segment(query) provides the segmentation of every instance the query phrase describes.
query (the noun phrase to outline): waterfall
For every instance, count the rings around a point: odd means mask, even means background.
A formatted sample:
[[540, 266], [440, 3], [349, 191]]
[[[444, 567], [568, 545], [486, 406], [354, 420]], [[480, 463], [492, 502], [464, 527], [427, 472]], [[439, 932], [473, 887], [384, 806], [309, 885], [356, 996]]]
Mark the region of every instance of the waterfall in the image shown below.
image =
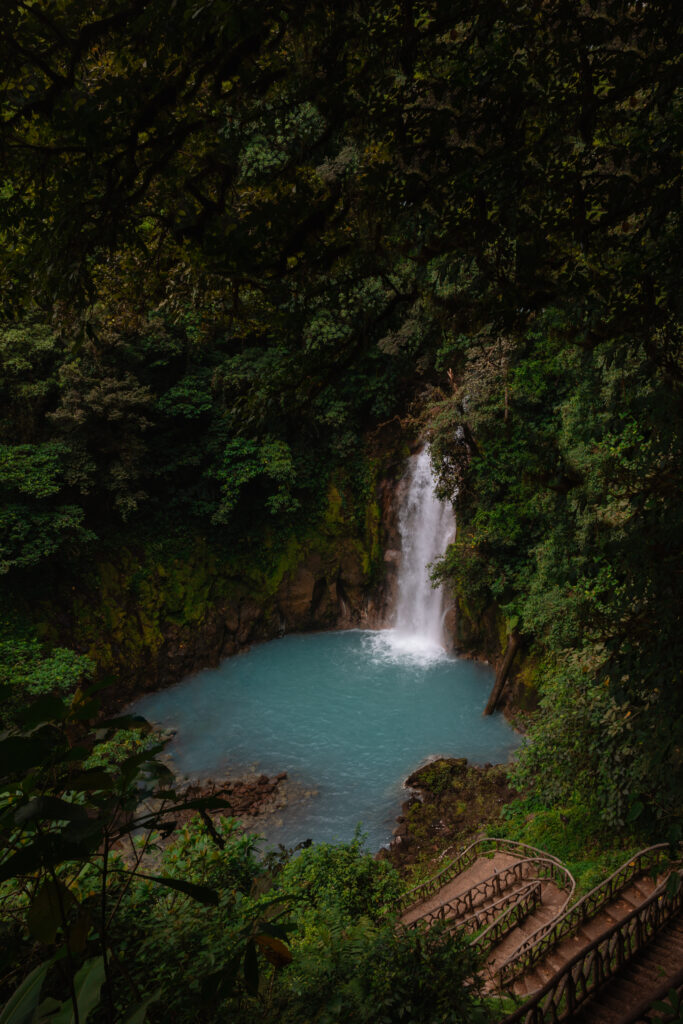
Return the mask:
[[443, 638], [443, 591], [432, 587], [428, 566], [442, 554], [455, 535], [455, 521], [451, 506], [437, 499], [428, 448], [426, 447], [411, 458], [407, 476], [407, 489], [399, 511], [398, 523], [402, 552], [397, 584], [397, 596], [394, 625], [392, 629], [384, 631], [378, 636], [378, 643], [385, 653], [422, 660], [430, 660], [444, 655]]

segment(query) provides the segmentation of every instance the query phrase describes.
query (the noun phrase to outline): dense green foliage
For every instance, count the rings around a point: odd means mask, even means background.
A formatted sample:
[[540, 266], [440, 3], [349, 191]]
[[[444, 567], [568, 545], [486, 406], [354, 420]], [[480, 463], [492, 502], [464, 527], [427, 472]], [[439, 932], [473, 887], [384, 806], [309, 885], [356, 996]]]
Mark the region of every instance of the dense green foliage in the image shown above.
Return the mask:
[[[680, 809], [681, 732], [680, 643], [681, 431], [680, 390], [675, 379], [645, 353], [624, 355], [623, 360], [609, 360], [601, 349], [568, 344], [563, 321], [556, 314], [545, 317], [517, 346], [507, 345], [504, 375], [484, 375], [480, 364], [499, 355], [495, 347], [472, 356], [455, 395], [444, 403], [435, 423], [438, 450], [447, 461], [450, 487], [463, 469], [466, 479], [457, 499], [461, 510], [459, 538], [443, 566], [475, 605], [494, 597], [505, 610], [510, 626], [535, 639], [544, 656], [543, 711], [517, 773], [521, 784], [533, 782], [550, 801], [568, 799], [574, 790], [596, 805], [611, 826], [637, 821], [656, 832]], [[465, 423], [473, 442], [464, 439], [454, 459], [447, 439]]]
[[[0, 662], [10, 687], [7, 720], [15, 720], [23, 698], [74, 690], [93, 667], [62, 645], [68, 635], [104, 667], [145, 643], [156, 659], [167, 622], [202, 622], [198, 609], [228, 593], [206, 557], [194, 554], [168, 571], [169, 551], [226, 551], [238, 570], [258, 558], [258, 593], [266, 595], [299, 554], [307, 529], [328, 545], [336, 483], [343, 481], [352, 515], [379, 555], [367, 438], [380, 423], [409, 413], [429, 432], [442, 493], [455, 501], [460, 530], [438, 571], [475, 615], [493, 605], [535, 660], [542, 704], [516, 771], [518, 784], [534, 788], [541, 821], [555, 821], [559, 806], [580, 808], [593, 830], [681, 838], [683, 755], [681, 513], [682, 337], [680, 297], [681, 171], [680, 29], [671, 0], [559, 0], [337, 4], [185, 0], [10, 2], [0, 12], [4, 86], [0, 101], [0, 291], [0, 571], [6, 584]], [[398, 991], [416, 1020], [451, 1020], [443, 1005], [421, 1017], [431, 993], [401, 989], [409, 963], [439, 963], [437, 975], [465, 977], [438, 937], [402, 944], [373, 919], [373, 893], [333, 907], [320, 877], [376, 877], [356, 848], [343, 856], [322, 849], [281, 871], [298, 893], [310, 864], [321, 918], [294, 910], [302, 952], [269, 993], [269, 1013], [321, 1021], [346, 1013], [359, 1020], [383, 999], [391, 1021]], [[212, 965], [191, 908], [179, 906], [173, 956]], [[228, 885], [238, 862], [257, 872], [251, 851], [231, 838], [214, 869]], [[210, 926], [250, 941], [233, 892]], [[202, 877], [207, 836], [189, 830], [184, 867]], [[14, 614], [28, 597], [42, 626], [43, 649]], [[159, 905], [143, 887], [130, 892], [156, 934]], [[150, 973], [166, 984], [162, 954], [147, 936]], [[141, 594], [138, 634], [124, 622]], [[239, 1013], [257, 1013], [245, 987]], [[176, 992], [178, 1020], [192, 996]], [[202, 564], [193, 588], [187, 568]]]
[[[170, 770], [155, 758], [163, 746], [148, 736], [141, 720], [98, 721], [94, 731], [90, 724], [98, 710], [96, 698], [81, 693], [70, 701], [44, 696], [18, 715], [22, 724], [0, 740], [0, 907], [0, 992], [9, 1024], [85, 1019], [93, 1012], [98, 1020], [218, 1021], [234, 1015], [244, 1021], [402, 1020], [464, 1022], [485, 1019], [472, 978], [478, 961], [464, 938], [453, 939], [448, 933], [397, 930], [391, 908], [401, 889], [394, 870], [364, 851], [359, 836], [348, 846], [307, 848], [294, 860], [287, 851], [258, 858], [255, 837], [243, 834], [232, 817], [210, 818], [208, 811], [230, 807], [220, 797], [187, 799], [173, 790]], [[196, 809], [199, 814], [178, 828], [177, 815]], [[122, 743], [122, 725], [129, 727]]]

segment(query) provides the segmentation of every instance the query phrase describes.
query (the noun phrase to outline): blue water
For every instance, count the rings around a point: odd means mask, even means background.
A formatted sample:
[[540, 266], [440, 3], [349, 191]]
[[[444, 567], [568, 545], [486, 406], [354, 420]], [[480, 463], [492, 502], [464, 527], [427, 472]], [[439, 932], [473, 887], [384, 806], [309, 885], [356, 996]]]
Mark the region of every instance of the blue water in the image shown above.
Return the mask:
[[179, 730], [168, 748], [180, 773], [199, 778], [233, 776], [256, 771], [271, 775], [287, 770], [294, 800], [281, 812], [257, 820], [256, 827], [270, 842], [291, 845], [308, 838], [318, 841], [349, 840], [360, 821], [372, 850], [388, 842], [405, 794], [401, 784], [412, 771], [432, 755], [464, 757], [475, 763], [506, 762], [520, 740], [501, 715], [481, 716], [494, 678], [490, 667], [444, 655], [423, 658], [398, 655], [386, 640], [390, 634], [355, 630], [290, 636], [254, 647], [167, 690], [141, 698], [133, 709], [155, 723]]

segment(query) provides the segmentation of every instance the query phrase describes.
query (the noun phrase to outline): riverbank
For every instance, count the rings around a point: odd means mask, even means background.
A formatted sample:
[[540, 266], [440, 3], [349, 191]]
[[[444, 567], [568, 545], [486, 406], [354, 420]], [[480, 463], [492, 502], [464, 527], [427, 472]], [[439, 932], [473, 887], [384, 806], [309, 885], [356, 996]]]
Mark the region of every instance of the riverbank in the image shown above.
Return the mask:
[[421, 766], [406, 779], [405, 786], [411, 795], [403, 804], [390, 845], [376, 855], [378, 859], [389, 860], [402, 874], [414, 872], [445, 848], [451, 846], [465, 846], [486, 826], [499, 820], [503, 807], [518, 796], [508, 781], [507, 766], [502, 764], [471, 765], [466, 758], [437, 758]]
[[[375, 852], [375, 860], [387, 860], [403, 875], [412, 875], [449, 846], [465, 847], [486, 827], [500, 821], [502, 809], [518, 796], [508, 781], [507, 766], [501, 764], [473, 765], [465, 758], [438, 758], [420, 767], [406, 779], [404, 785], [410, 796], [402, 805], [390, 843]], [[228, 806], [207, 812], [210, 818], [230, 817], [238, 820], [244, 832], [258, 833], [268, 829], [269, 823], [279, 824], [288, 807], [293, 808], [317, 796], [319, 791], [301, 785], [285, 771], [270, 776], [255, 769], [239, 777], [208, 778], [197, 780], [177, 777], [177, 791], [185, 798], [221, 797]], [[186, 824], [195, 812], [188, 811], [177, 814], [178, 825]]]

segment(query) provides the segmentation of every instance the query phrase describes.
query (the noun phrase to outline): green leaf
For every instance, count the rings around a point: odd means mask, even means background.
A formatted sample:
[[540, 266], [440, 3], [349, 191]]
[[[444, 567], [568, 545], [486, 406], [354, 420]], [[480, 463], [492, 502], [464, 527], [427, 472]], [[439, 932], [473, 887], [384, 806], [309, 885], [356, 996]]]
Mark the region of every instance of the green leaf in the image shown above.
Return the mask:
[[49, 844], [43, 839], [38, 839], [22, 847], [0, 865], [0, 882], [16, 876], [33, 872], [42, 866]]
[[46, 723], [61, 722], [66, 716], [68, 705], [59, 697], [48, 694], [44, 694], [35, 699], [20, 715], [20, 722], [26, 730], [33, 730]]
[[77, 974], [75, 980], [75, 984], [80, 1024], [85, 1024], [92, 1009], [99, 1003], [101, 987], [105, 979], [105, 970], [103, 956], [86, 962]]
[[130, 1013], [122, 1022], [122, 1024], [144, 1024], [148, 1007], [153, 1003], [159, 1001], [163, 989], [159, 988], [151, 994], [143, 999]]
[[258, 960], [255, 943], [251, 940], [247, 944], [244, 959], [244, 975], [247, 991], [253, 995], [258, 995], [259, 977], [259, 973]]
[[292, 962], [292, 955], [290, 950], [280, 939], [266, 933], [262, 933], [254, 936], [254, 941], [259, 947], [268, 961], [276, 967], [281, 967]]
[[43, 796], [32, 799], [15, 812], [15, 822], [19, 827], [35, 820], [49, 820], [82, 821], [88, 818], [87, 810], [84, 806], [66, 801], [58, 797]]
[[83, 953], [85, 949], [92, 922], [90, 912], [84, 909], [69, 927], [68, 932], [68, 947], [71, 952], [79, 953]]
[[631, 804], [628, 812], [627, 819], [630, 822], [634, 822], [642, 813], [644, 809], [644, 805], [641, 801], [637, 800]]
[[36, 738], [28, 737], [9, 737], [0, 742], [0, 776], [16, 776], [44, 761], [46, 756], [45, 744]]
[[96, 724], [97, 731], [104, 731], [126, 729], [138, 729], [148, 734], [151, 730], [151, 725], [144, 717], [137, 715], [126, 715], [105, 720]]
[[667, 880], [666, 893], [667, 898], [671, 899], [676, 896], [680, 889], [682, 884], [681, 876], [678, 871], [673, 871]]
[[232, 994], [241, 963], [241, 954], [237, 954], [223, 967], [206, 976], [203, 982], [201, 996], [202, 1004], [209, 1004], [214, 1005]]
[[70, 779], [68, 784], [69, 792], [90, 792], [108, 789], [112, 789], [116, 781], [115, 776], [101, 768], [94, 768], [86, 770]]
[[65, 915], [69, 909], [77, 904], [77, 900], [67, 887], [60, 882], [49, 879], [40, 888], [32, 900], [27, 916], [27, 924], [29, 932], [36, 939], [47, 944], [54, 942], [57, 930], [63, 924], [62, 911]]
[[38, 1009], [38, 1019], [41, 1023], [44, 1018], [49, 1016], [61, 1008], [62, 1002], [52, 997], [48, 997], [40, 1002]]
[[28, 1024], [35, 1020], [41, 990], [52, 959], [35, 968], [8, 1000], [0, 1014], [0, 1024]]
[[[79, 1024], [85, 1024], [90, 1013], [96, 1007], [100, 1000], [100, 991], [105, 979], [104, 957], [100, 956], [86, 961], [76, 975], [74, 981], [74, 986], [78, 1011]], [[76, 1018], [72, 1002], [70, 999], [62, 1003], [58, 1012], [47, 1019], [47, 1024], [75, 1024]]]
[[99, 827], [91, 836], [89, 840], [68, 841], [61, 836], [45, 836], [34, 840], [21, 848], [0, 865], [0, 882], [15, 877], [32, 873], [44, 865], [55, 865], [89, 857], [99, 844]]
[[163, 876], [151, 876], [144, 874], [138, 874], [138, 876], [183, 893], [204, 904], [214, 906], [218, 905], [218, 894], [215, 890], [208, 887], [199, 885], [182, 880]]

